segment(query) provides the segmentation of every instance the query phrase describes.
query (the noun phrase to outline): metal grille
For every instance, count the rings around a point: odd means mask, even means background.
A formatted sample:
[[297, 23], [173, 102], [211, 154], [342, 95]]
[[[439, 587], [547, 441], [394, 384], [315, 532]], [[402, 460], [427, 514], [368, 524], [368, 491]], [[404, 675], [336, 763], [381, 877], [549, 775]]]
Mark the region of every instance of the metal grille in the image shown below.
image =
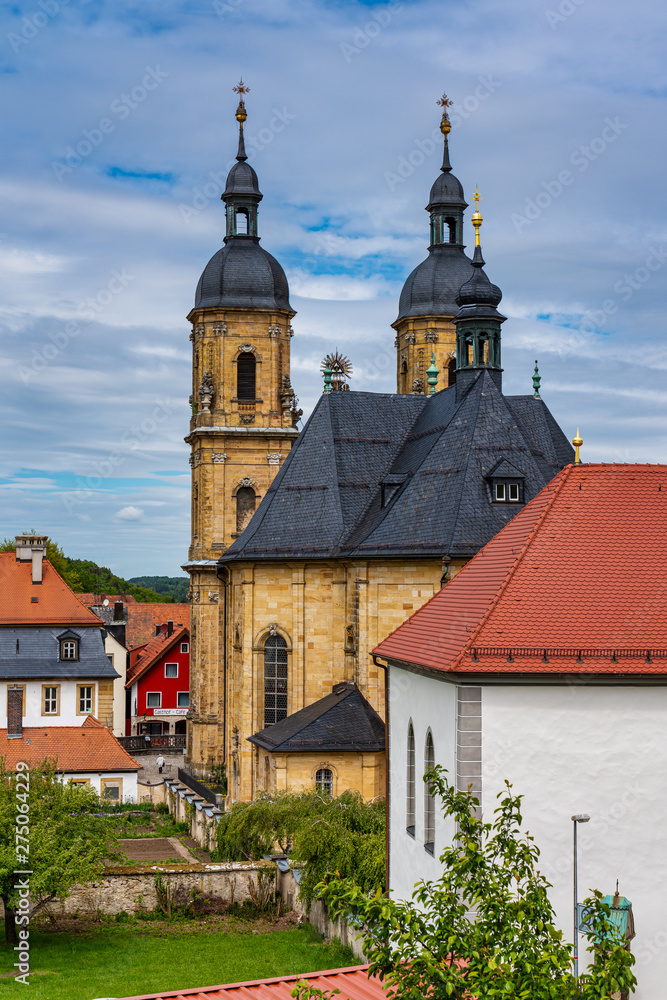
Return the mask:
[[264, 648], [265, 681], [264, 726], [270, 726], [287, 717], [287, 645], [284, 639], [278, 635], [272, 635], [267, 639]]
[[237, 359], [237, 398], [240, 400], [255, 400], [256, 396], [256, 360], [254, 355], [250, 352], [242, 352]]
[[321, 793], [326, 793], [332, 796], [333, 790], [333, 775], [331, 770], [327, 768], [322, 768], [317, 770], [315, 783], [316, 785], [316, 790]]
[[407, 769], [406, 792], [406, 828], [408, 833], [413, 836], [415, 832], [415, 747], [414, 730], [411, 722], [408, 729], [407, 750]]
[[[425, 782], [424, 793], [424, 847], [430, 854], [434, 854], [435, 824], [435, 803], [432, 794], [433, 787], [431, 782]], [[433, 769], [435, 765], [434, 746], [431, 731], [429, 730], [426, 737], [424, 759], [424, 771], [427, 772]]]

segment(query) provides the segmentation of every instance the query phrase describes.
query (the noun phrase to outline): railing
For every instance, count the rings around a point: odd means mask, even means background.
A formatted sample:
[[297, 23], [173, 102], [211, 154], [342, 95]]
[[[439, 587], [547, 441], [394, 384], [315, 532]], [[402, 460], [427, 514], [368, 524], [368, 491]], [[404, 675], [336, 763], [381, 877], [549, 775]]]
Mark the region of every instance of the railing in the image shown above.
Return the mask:
[[200, 796], [213, 805], [217, 805], [218, 800], [214, 791], [203, 784], [196, 779], [186, 771], [178, 767], [178, 780], [189, 787], [193, 791]]
[[155, 748], [170, 749], [183, 749], [186, 745], [186, 735], [170, 735], [134, 736], [117, 737], [118, 741], [124, 749], [131, 753], [149, 752]]

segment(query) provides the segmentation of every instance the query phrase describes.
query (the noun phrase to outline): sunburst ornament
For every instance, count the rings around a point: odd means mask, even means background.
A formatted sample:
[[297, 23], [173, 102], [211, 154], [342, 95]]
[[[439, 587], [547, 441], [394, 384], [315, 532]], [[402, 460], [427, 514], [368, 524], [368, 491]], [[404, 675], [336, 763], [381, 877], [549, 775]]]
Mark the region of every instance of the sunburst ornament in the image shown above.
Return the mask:
[[351, 377], [353, 370], [353, 366], [347, 357], [338, 351], [326, 355], [321, 364], [320, 369], [324, 377], [325, 383], [325, 391], [338, 390], [347, 390], [350, 388], [346, 381]]

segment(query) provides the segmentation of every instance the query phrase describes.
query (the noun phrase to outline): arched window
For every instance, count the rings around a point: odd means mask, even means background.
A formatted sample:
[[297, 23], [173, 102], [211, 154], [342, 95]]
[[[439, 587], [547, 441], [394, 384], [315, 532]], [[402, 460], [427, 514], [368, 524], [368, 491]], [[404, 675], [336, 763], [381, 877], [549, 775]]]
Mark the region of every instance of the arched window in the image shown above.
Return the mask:
[[241, 533], [247, 525], [255, 510], [256, 506], [256, 495], [254, 489], [249, 486], [245, 486], [238, 489], [236, 496], [236, 529], [238, 533]]
[[280, 635], [272, 635], [267, 638], [264, 647], [265, 689], [264, 710], [264, 726], [270, 726], [287, 717], [287, 643]]
[[456, 235], [456, 219], [449, 217], [444, 220], [446, 228], [444, 235], [444, 241], [453, 244], [457, 242]]
[[248, 210], [245, 208], [238, 208], [236, 211], [236, 235], [248, 235]]
[[447, 370], [448, 386], [451, 386], [455, 384], [456, 360], [451, 358], [447, 365]]
[[407, 745], [407, 769], [406, 792], [406, 829], [408, 834], [414, 837], [415, 833], [415, 746], [414, 729], [411, 721], [408, 728]]
[[333, 791], [333, 774], [331, 770], [327, 768], [319, 768], [316, 774], [315, 782], [316, 790], [321, 793], [332, 795]]
[[[435, 802], [432, 794], [433, 786], [431, 782], [425, 782], [424, 791], [424, 846], [426, 851], [432, 855], [434, 854], [435, 825]], [[429, 728], [426, 738], [424, 756], [424, 771], [425, 773], [433, 769], [435, 765], [434, 745], [431, 732]]]
[[256, 396], [256, 358], [252, 352], [244, 352], [238, 355], [237, 364], [237, 398], [240, 400], [255, 400]]

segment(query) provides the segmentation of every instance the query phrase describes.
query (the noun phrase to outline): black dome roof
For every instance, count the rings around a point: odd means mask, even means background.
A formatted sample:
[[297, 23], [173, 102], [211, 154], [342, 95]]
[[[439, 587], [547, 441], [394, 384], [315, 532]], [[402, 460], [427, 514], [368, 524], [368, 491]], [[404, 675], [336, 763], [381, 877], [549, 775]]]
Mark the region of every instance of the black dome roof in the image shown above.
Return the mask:
[[502, 298], [502, 293], [499, 287], [491, 282], [483, 269], [480, 267], [475, 269], [473, 276], [461, 286], [456, 298], [457, 304], [462, 307], [468, 305], [489, 305], [495, 307], [499, 304]]
[[237, 237], [230, 240], [213, 256], [204, 269], [198, 284], [195, 297], [195, 308], [219, 307], [240, 308], [254, 308], [292, 311], [289, 301], [289, 289], [286, 275], [277, 260], [260, 246], [257, 239], [250, 237]]
[[440, 205], [447, 206], [458, 207], [463, 209], [467, 207], [462, 186], [459, 180], [449, 171], [444, 171], [439, 174], [431, 188], [427, 210], [429, 211], [433, 208]]
[[244, 159], [238, 159], [229, 172], [226, 182], [226, 186], [221, 198], [224, 199], [232, 195], [251, 195], [258, 200], [262, 200], [262, 195], [259, 189], [257, 174], [251, 165]]
[[474, 273], [471, 262], [460, 246], [443, 244], [433, 247], [429, 252], [429, 256], [407, 277], [400, 296], [398, 320], [411, 316], [440, 315], [455, 316], [458, 311], [457, 294], [462, 285], [470, 280]]

